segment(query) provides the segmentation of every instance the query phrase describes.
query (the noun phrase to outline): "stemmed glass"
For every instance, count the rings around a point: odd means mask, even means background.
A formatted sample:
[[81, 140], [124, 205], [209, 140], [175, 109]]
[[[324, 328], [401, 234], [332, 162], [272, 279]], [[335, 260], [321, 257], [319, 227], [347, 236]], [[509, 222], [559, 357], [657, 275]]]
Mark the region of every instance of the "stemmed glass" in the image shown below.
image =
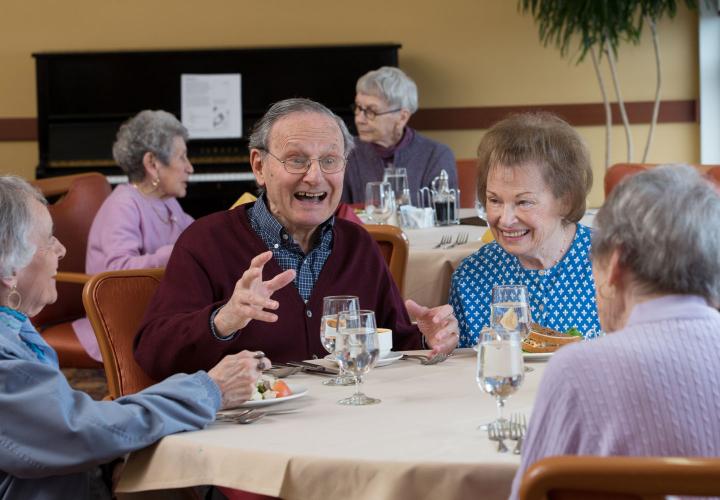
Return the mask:
[[495, 397], [497, 406], [497, 418], [494, 422], [480, 426], [483, 430], [491, 426], [500, 429], [507, 428], [508, 422], [503, 415], [504, 401], [519, 388], [524, 378], [524, 370], [520, 336], [518, 331], [514, 330], [497, 329], [492, 327], [483, 331], [481, 335], [477, 357], [476, 381], [481, 390]]
[[[500, 285], [493, 287], [492, 291], [491, 308], [490, 327], [510, 331], [517, 331], [521, 340], [525, 340], [530, 334], [532, 318], [529, 305], [527, 289], [524, 285]], [[533, 367], [525, 366], [525, 372], [529, 372], [534, 371]]]
[[395, 210], [395, 196], [390, 183], [386, 182], [373, 181], [366, 184], [365, 211], [370, 220], [379, 224], [384, 224], [393, 214]]
[[[323, 310], [320, 327], [320, 333], [321, 341], [325, 349], [331, 354], [335, 354], [337, 332], [339, 324], [339, 312], [356, 311], [360, 309], [358, 296], [342, 295], [340, 296], [327, 296], [323, 298]], [[355, 382], [352, 378], [344, 374], [341, 366], [341, 370], [338, 376], [323, 382], [324, 385], [335, 386], [344, 386], [351, 385]]]
[[379, 343], [374, 312], [366, 310], [360, 310], [339, 313], [339, 325], [336, 342], [336, 355], [339, 363], [342, 368], [353, 375], [355, 380], [355, 392], [352, 396], [338, 401], [339, 404], [348, 405], [367, 405], [380, 403], [379, 399], [368, 397], [360, 391], [360, 385], [363, 381], [363, 377], [375, 364], [379, 357]]
[[384, 171], [383, 181], [389, 183], [395, 195], [395, 205], [398, 210], [400, 206], [410, 204], [410, 197], [407, 173], [406, 168], [398, 167], [387, 167]]
[[480, 200], [476, 197], [475, 202], [475, 207], [478, 218], [483, 221], [487, 226], [487, 213], [484, 206]]
[[527, 288], [523, 285], [499, 285], [494, 287], [492, 291], [490, 325], [491, 328], [499, 329], [518, 332], [521, 340], [526, 339], [530, 332], [531, 315], [529, 305]]

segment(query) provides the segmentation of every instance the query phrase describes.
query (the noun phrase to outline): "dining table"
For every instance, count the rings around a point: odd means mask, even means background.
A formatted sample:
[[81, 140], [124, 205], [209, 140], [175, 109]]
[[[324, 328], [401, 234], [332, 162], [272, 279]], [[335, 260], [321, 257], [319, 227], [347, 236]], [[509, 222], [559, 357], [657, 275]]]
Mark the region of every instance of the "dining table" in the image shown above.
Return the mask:
[[[324, 376], [300, 372], [285, 379], [294, 393], [303, 395], [264, 409], [287, 409], [286, 413], [270, 414], [250, 425], [216, 421], [202, 430], [169, 435], [150, 447], [131, 454], [119, 480], [117, 492], [122, 494], [211, 484], [289, 499], [317, 500], [330, 498], [392, 500], [507, 498], [513, 478], [520, 462], [520, 455], [498, 452], [498, 443], [477, 427], [496, 418], [496, 404], [494, 398], [480, 390], [476, 381], [476, 352], [472, 349], [457, 349], [445, 362], [434, 365], [423, 365], [415, 359], [401, 359], [369, 371], [361, 388], [367, 395], [382, 400], [379, 404], [364, 406], [339, 405], [337, 401], [353, 393], [354, 386], [323, 386]], [[529, 417], [546, 362], [545, 358], [525, 363], [534, 369], [526, 373], [522, 385], [506, 403], [506, 414], [519, 413]], [[321, 360], [314, 363], [332, 366], [332, 362]]]
[[[421, 229], [403, 229], [409, 241], [408, 263], [405, 276], [404, 293], [404, 299], [411, 299], [420, 304], [429, 307], [433, 307], [447, 303], [450, 288], [451, 276], [463, 260], [484, 245], [483, 237], [488, 229], [483, 226], [459, 224]], [[439, 245], [444, 236], [451, 244]]]

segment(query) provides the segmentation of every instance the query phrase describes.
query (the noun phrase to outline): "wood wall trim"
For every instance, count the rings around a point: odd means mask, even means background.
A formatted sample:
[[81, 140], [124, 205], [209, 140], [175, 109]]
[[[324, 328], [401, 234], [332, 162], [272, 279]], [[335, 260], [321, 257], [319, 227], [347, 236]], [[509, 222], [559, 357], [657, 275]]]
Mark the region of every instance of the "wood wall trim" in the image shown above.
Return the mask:
[[[510, 113], [540, 111], [548, 111], [557, 114], [574, 126], [601, 126], [605, 124], [604, 108], [602, 103], [585, 103], [583, 104], [563, 104], [442, 108], [432, 108], [420, 109], [411, 118], [410, 125], [419, 130], [463, 130], [486, 129]], [[696, 123], [698, 119], [697, 100], [668, 100], [661, 103], [658, 123]], [[35, 118], [0, 118], [0, 141], [37, 141], [37, 126]], [[653, 101], [626, 102], [628, 116], [631, 124], [649, 124], [652, 114]], [[617, 105], [613, 105], [614, 124], [618, 125], [622, 124]]]
[[37, 120], [34, 118], [0, 118], [0, 141], [37, 141]]
[[[557, 114], [574, 126], [604, 126], [606, 120], [603, 103], [586, 103], [584, 104], [560, 104], [509, 106], [500, 106], [420, 109], [410, 120], [410, 125], [419, 130], [453, 130], [486, 129], [511, 113], [547, 111]], [[661, 101], [658, 123], [697, 123], [697, 100], [678, 100], [676, 101]], [[631, 124], [651, 123], [653, 101], [626, 102], [628, 117]], [[614, 125], [622, 124], [618, 106], [614, 103], [613, 108]]]

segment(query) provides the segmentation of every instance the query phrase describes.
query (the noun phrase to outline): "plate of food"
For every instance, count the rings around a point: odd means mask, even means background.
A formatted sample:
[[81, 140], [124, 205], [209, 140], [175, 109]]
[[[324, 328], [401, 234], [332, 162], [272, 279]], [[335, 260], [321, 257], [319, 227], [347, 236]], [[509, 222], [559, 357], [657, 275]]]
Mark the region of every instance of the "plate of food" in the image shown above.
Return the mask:
[[[392, 351], [380, 357], [376, 362], [375, 367], [380, 367], [388, 365], [402, 358], [402, 353]], [[337, 359], [332, 354], [328, 354], [324, 359], [328, 360], [336, 364], [337, 364]]]
[[293, 400], [306, 395], [309, 390], [304, 387], [291, 384], [267, 374], [262, 374], [258, 379], [250, 400], [237, 406], [240, 408], [256, 408]]
[[[530, 335], [522, 341], [523, 358], [527, 361], [543, 361], [548, 359], [560, 348], [566, 345], [581, 341], [583, 338], [582, 333], [573, 327], [569, 329], [565, 332], [561, 332], [548, 327], [544, 327], [536, 323], [531, 323]], [[472, 347], [476, 352], [479, 346], [476, 345]]]

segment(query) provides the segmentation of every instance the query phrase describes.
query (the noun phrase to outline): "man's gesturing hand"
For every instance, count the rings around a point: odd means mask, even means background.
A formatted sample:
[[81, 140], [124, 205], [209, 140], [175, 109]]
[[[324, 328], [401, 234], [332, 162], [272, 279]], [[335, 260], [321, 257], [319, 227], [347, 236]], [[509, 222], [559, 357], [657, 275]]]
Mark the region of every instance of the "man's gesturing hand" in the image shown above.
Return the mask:
[[214, 321], [217, 334], [221, 336], [229, 336], [234, 332], [245, 327], [251, 320], [270, 322], [278, 321], [277, 315], [266, 310], [276, 310], [279, 306], [278, 302], [270, 298], [273, 293], [293, 281], [296, 273], [291, 269], [283, 272], [268, 281], [262, 281], [262, 273], [264, 266], [272, 257], [272, 252], [268, 251], [254, 257], [249, 267], [237, 282], [231, 298], [220, 310], [215, 317]]

